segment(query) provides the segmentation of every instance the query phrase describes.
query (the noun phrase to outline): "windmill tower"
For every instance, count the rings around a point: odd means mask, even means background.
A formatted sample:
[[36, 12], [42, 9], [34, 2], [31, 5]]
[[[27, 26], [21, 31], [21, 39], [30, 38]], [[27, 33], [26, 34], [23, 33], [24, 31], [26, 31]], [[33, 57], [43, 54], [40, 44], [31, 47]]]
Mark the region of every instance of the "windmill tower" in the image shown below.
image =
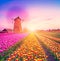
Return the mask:
[[22, 31], [21, 21], [22, 20], [18, 17], [14, 19], [14, 33], [21, 33]]

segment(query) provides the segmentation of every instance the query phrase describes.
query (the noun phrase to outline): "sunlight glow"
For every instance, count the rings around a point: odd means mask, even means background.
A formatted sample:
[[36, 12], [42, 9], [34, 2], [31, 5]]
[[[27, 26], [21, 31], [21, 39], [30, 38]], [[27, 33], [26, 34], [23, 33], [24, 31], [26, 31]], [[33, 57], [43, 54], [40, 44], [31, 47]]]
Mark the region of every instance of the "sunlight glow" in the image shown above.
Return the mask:
[[26, 28], [30, 31], [35, 31], [36, 29], [36, 27], [32, 24], [33, 25], [30, 25]]

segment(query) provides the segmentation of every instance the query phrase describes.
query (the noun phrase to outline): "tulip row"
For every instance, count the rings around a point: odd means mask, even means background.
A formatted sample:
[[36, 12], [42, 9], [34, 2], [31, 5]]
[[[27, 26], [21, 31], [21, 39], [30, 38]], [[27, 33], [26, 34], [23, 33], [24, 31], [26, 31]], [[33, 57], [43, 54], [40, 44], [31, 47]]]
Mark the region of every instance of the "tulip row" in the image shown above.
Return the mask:
[[[60, 60], [60, 44], [56, 42], [51, 39], [51, 40], [48, 38], [41, 36], [39, 36], [41, 41], [51, 50], [52, 50], [59, 60]], [[40, 35], [40, 34], [39, 33], [39, 35]]]
[[18, 42], [20, 40], [26, 36], [28, 35], [26, 34], [7, 34], [9, 33], [5, 34], [4, 33], [0, 34], [0, 56], [1, 54], [2, 53], [7, 50], [12, 46]]
[[35, 36], [32, 34], [28, 35], [30, 36], [26, 36], [28, 37], [23, 40], [23, 44], [15, 51], [8, 57], [10, 58], [7, 58], [7, 61], [46, 61], [47, 57], [44, 50], [37, 40]]
[[[40, 35], [46, 37], [50, 39], [52, 39], [52, 41], [56, 41], [56, 42], [60, 43], [60, 37], [59, 39], [60, 35], [60, 34], [59, 34], [55, 32], [54, 33], [52, 32], [43, 32], [42, 34], [41, 32]], [[39, 32], [37, 32], [38, 34], [39, 34]], [[51, 35], [52, 34], [54, 35]], [[58, 35], [59, 35], [59, 36], [58, 37]], [[57, 37], [54, 37], [55, 36]]]
[[49, 35], [43, 35], [46, 37], [50, 39], [53, 39], [51, 40], [59, 43], [60, 43], [60, 38], [53, 37]]

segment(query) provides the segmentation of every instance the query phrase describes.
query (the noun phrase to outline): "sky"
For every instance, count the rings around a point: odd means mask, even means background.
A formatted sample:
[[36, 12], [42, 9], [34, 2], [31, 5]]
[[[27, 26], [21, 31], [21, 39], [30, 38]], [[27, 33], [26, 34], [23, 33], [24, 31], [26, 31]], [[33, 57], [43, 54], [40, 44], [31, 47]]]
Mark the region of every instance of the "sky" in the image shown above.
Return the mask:
[[14, 19], [19, 16], [22, 20], [21, 23], [22, 21], [22, 26], [23, 28], [27, 28], [31, 30], [37, 30], [37, 29], [41, 30], [45, 29], [43, 30], [50, 29], [55, 29], [60, 28], [60, 0], [0, 0], [0, 30], [1, 30], [5, 28], [9, 28], [13, 29], [14, 25], [13, 26], [14, 22]]

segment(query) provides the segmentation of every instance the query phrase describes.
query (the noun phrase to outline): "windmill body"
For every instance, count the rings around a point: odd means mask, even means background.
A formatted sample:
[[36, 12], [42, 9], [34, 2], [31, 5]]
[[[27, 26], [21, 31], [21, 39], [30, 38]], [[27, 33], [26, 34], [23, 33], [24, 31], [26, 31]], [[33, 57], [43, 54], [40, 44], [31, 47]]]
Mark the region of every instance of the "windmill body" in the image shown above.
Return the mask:
[[14, 33], [18, 33], [22, 32], [21, 20], [18, 16], [17, 18], [14, 19]]

